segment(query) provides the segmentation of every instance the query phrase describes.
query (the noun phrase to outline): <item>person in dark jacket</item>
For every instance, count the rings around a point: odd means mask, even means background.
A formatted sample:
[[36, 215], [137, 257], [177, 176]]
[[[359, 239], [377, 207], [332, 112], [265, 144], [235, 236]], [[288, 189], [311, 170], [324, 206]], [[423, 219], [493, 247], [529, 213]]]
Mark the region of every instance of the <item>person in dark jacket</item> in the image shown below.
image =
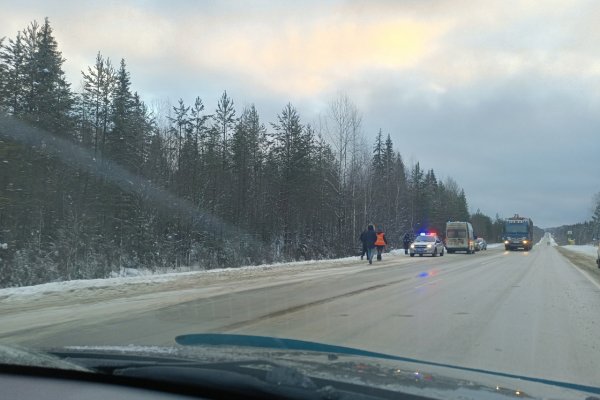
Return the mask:
[[372, 265], [372, 261], [375, 250], [375, 242], [377, 241], [377, 237], [374, 226], [371, 223], [368, 227], [366, 235], [367, 253], [367, 257], [370, 265], [371, 263]]
[[410, 245], [412, 241], [412, 237], [410, 233], [408, 232], [406, 232], [403, 238], [403, 245], [405, 253], [406, 254], [408, 254], [408, 250]]
[[362, 261], [364, 256], [365, 255], [367, 254], [367, 235], [368, 229], [364, 229], [360, 236], [360, 240], [362, 244], [361, 259]]

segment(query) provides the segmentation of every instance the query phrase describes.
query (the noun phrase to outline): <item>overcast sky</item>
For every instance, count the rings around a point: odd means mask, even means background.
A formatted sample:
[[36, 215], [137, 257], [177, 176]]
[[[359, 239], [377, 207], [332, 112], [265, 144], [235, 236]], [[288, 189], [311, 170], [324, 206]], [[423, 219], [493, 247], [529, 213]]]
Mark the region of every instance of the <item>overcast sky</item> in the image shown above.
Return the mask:
[[380, 127], [390, 137], [408, 165], [418, 160], [425, 169], [433, 168], [439, 178], [452, 177], [466, 192], [471, 213], [478, 209], [491, 216], [529, 215], [537, 226], [551, 227], [590, 219], [593, 195], [600, 191], [600, 7], [597, 1], [482, 1], [478, 0], [334, 1], [0, 1], [0, 36], [12, 38], [32, 21], [48, 17], [66, 62], [64, 68], [74, 90], [80, 90], [81, 72], [93, 63], [98, 50], [116, 64], [124, 57], [131, 73], [132, 87], [147, 103], [168, 98], [174, 104], [180, 97], [189, 104], [198, 95], [212, 111], [220, 94], [226, 89], [239, 109], [254, 102], [264, 122], [271, 122], [288, 101], [298, 109], [304, 122], [314, 122], [338, 93], [346, 93], [363, 114], [363, 131], [370, 144]]

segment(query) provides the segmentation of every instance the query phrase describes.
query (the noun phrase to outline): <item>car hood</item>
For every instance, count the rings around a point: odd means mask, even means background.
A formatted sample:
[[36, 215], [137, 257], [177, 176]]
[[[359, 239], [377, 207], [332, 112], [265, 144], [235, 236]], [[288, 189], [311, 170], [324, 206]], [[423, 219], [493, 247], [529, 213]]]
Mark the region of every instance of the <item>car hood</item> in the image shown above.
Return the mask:
[[433, 362], [340, 346], [298, 340], [259, 336], [219, 334], [193, 334], [176, 337], [177, 346], [74, 346], [50, 350], [45, 354], [22, 352], [15, 359], [15, 354], [0, 347], [0, 357], [9, 357], [8, 362], [20, 363], [26, 360], [29, 366], [43, 361], [45, 367], [74, 368], [94, 371], [145, 366], [207, 367], [217, 365], [221, 368], [234, 366], [269, 370], [271, 375], [276, 377], [277, 385], [285, 384], [317, 387], [322, 380], [332, 382], [433, 398], [456, 399], [554, 398], [569, 399], [583, 399], [600, 394], [600, 388], [596, 387]]

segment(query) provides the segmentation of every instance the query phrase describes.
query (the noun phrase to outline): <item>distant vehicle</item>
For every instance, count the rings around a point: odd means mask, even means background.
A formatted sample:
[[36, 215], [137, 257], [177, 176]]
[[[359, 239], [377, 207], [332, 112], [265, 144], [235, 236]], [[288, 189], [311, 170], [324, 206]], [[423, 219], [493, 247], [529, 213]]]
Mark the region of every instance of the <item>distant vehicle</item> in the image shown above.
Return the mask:
[[477, 238], [475, 241], [476, 246], [478, 249], [479, 250], [487, 250], [487, 242], [482, 238]]
[[571, 231], [567, 231], [567, 244], [570, 245], [575, 245], [575, 240], [573, 236], [573, 232]]
[[516, 214], [513, 217], [505, 219], [504, 224], [502, 237], [505, 246], [505, 250], [514, 250], [522, 248], [526, 251], [531, 250], [533, 243], [533, 223], [530, 218], [522, 217]]
[[600, 242], [599, 242], [597, 250], [597, 258], [596, 262], [599, 268], [600, 268]]
[[417, 254], [422, 257], [425, 254], [429, 254], [434, 257], [438, 255], [443, 256], [444, 254], [444, 245], [443, 243], [436, 234], [428, 234], [422, 233], [415, 238], [414, 242], [410, 245], [409, 252], [411, 257], [413, 257]]
[[458, 251], [464, 251], [468, 254], [473, 254], [475, 251], [475, 239], [472, 225], [468, 222], [450, 221], [446, 223], [446, 248], [449, 254]]

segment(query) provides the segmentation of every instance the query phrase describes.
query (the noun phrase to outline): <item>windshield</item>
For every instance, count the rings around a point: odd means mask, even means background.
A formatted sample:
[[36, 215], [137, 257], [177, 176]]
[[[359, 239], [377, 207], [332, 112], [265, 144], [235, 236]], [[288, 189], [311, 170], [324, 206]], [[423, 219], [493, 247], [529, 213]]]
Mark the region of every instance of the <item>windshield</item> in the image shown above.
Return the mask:
[[466, 230], [464, 229], [447, 229], [446, 233], [446, 237], [449, 238], [465, 238], [466, 236]]
[[529, 229], [529, 227], [527, 223], [506, 223], [505, 227], [505, 231], [508, 233], [527, 233]]
[[[600, 269], [596, 263], [600, 230], [600, 189], [598, 162], [600, 115], [600, 13], [596, 2], [412, 1], [185, 1], [81, 2], [0, 0], [0, 329], [0, 346], [21, 346], [28, 350], [150, 347], [157, 351], [185, 347], [176, 337], [197, 334], [234, 334], [317, 342], [460, 367], [467, 376], [474, 369], [599, 386]], [[315, 361], [335, 370], [335, 360], [323, 357]], [[485, 246], [473, 242], [474, 233], [486, 239]], [[528, 223], [505, 223], [524, 218]]]

